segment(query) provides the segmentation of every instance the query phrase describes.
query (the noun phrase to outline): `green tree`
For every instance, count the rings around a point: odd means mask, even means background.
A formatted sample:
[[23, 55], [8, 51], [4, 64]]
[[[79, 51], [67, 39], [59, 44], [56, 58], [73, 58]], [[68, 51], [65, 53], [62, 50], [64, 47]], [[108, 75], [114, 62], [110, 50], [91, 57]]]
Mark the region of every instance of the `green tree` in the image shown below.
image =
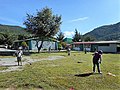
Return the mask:
[[75, 29], [75, 35], [73, 37], [73, 42], [77, 42], [81, 41], [81, 36], [79, 32], [78, 33], [77, 29]]
[[3, 32], [5, 33], [1, 32], [0, 35], [0, 44], [7, 44], [12, 45], [14, 43], [12, 42], [18, 39], [15, 37], [18, 37], [14, 34], [10, 33], [7, 33]]
[[60, 51], [62, 48], [62, 44], [60, 43], [58, 43], [58, 50]]
[[67, 45], [67, 43], [65, 42], [60, 42], [63, 48], [65, 49]]
[[21, 43], [21, 45], [23, 48], [24, 49], [28, 47], [27, 43], [24, 41]]
[[[45, 9], [44, 7], [41, 11], [37, 11], [37, 13], [38, 14], [34, 15], [27, 14], [27, 18], [24, 22], [24, 25], [26, 25], [26, 29], [34, 34], [34, 37], [39, 37], [39, 41], [36, 41], [37, 49], [38, 47], [38, 52], [41, 50], [44, 40], [52, 37], [56, 34], [58, 34], [56, 33], [60, 30], [61, 20], [61, 16], [55, 15], [52, 14], [52, 10], [47, 7]], [[40, 46], [39, 43], [37, 42], [41, 41], [41, 42]]]
[[60, 31], [57, 35], [57, 40], [59, 41], [63, 41], [64, 37], [65, 37], [63, 32]]
[[3, 25], [0, 24], [0, 43], [1, 45], [4, 44], [12, 45], [14, 42], [14, 41], [19, 39], [20, 40], [21, 40], [31, 37], [30, 35], [32, 34], [30, 34], [24, 30], [24, 28], [17, 26]]
[[94, 41], [96, 39], [94, 37], [90, 36], [86, 36], [85, 38], [84, 36], [84, 41], [88, 42], [89, 41]]
[[64, 37], [65, 37], [63, 32], [60, 31], [57, 35], [57, 40], [61, 42], [60, 43], [64, 49], [66, 47], [66, 43], [64, 41], [63, 43]]

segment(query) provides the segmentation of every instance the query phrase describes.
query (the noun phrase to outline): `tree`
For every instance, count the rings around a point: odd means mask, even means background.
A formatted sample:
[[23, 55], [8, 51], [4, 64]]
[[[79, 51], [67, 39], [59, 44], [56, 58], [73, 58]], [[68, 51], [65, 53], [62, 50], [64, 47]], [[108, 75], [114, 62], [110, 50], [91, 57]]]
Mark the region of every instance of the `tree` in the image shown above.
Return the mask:
[[24, 28], [17, 26], [4, 25], [0, 25], [0, 45], [5, 44], [12, 45], [13, 44], [15, 40], [21, 40], [31, 37], [30, 35], [32, 34], [30, 34], [24, 30]]
[[24, 51], [28, 46], [27, 44], [24, 40], [21, 44], [21, 45]]
[[81, 40], [81, 36], [79, 32], [78, 33], [77, 29], [75, 29], [75, 35], [73, 37], [73, 42], [79, 42]]
[[62, 47], [61, 43], [58, 43], [58, 49], [59, 51], [63, 48]]
[[89, 41], [94, 41], [96, 39], [94, 37], [90, 36], [85, 36], [84, 39], [84, 41], [88, 42]]
[[28, 33], [28, 35], [20, 34], [18, 36], [18, 40], [22, 40], [27, 39], [32, 37], [33, 36]]
[[65, 34], [60, 31], [57, 35], [57, 40], [59, 41], [63, 41], [63, 40], [65, 36], [63, 35]]
[[66, 43], [64, 42], [63, 41], [64, 37], [65, 37], [63, 32], [60, 31], [57, 35], [57, 40], [61, 42], [58, 42], [61, 44], [64, 49], [66, 47]]
[[1, 32], [0, 33], [0, 44], [7, 44], [12, 45], [13, 43], [13, 41], [17, 40], [16, 36], [17, 37], [15, 34], [9, 33], [5, 32], [7, 33], [3, 32], [5, 33]]
[[[38, 52], [41, 50], [44, 40], [52, 37], [56, 34], [58, 34], [56, 33], [60, 30], [61, 20], [61, 16], [55, 15], [52, 14], [52, 10], [46, 7], [45, 9], [44, 7], [41, 11], [37, 11], [37, 14], [33, 16], [34, 15], [27, 14], [27, 18], [25, 22], [24, 20], [24, 25], [26, 25], [26, 29], [34, 34], [34, 37], [39, 37], [39, 39], [40, 40], [36, 41], [37, 49], [38, 47]], [[41, 41], [41, 43], [39, 46], [39, 41]]]
[[66, 48], [67, 44], [66, 42], [60, 42], [63, 48]]

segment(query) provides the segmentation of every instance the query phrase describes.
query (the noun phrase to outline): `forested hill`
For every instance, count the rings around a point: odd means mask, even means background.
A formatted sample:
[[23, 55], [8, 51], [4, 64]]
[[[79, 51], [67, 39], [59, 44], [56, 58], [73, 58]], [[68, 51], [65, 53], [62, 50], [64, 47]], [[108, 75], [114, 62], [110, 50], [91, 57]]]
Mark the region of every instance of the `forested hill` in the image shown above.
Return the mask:
[[0, 24], [0, 32], [6, 32], [15, 33], [19, 33], [19, 34], [24, 32], [24, 28], [23, 28], [19, 26], [4, 25]]
[[96, 40], [120, 40], [120, 22], [118, 22], [118, 23], [110, 25], [106, 25], [99, 27], [95, 29], [90, 32], [87, 33], [83, 36], [90, 36], [96, 38]]
[[11, 44], [14, 42], [12, 41], [18, 40], [22, 40], [27, 38], [30, 37], [30, 34], [24, 30], [25, 29], [19, 26], [3, 25], [0, 24], [0, 45], [3, 44], [8, 43], [6, 44]]

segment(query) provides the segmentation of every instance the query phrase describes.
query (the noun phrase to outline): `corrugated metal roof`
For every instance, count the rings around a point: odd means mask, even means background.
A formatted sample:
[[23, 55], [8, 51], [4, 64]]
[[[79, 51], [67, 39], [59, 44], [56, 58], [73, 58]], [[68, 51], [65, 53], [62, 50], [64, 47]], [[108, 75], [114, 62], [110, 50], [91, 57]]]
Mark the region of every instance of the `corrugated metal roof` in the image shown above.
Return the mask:
[[72, 44], [95, 44], [97, 42], [75, 42]]
[[97, 41], [99, 42], [95, 42], [98, 43], [120, 43], [120, 41]]
[[[30, 38], [28, 39], [20, 40], [16, 40], [13, 42], [18, 42], [27, 41], [34, 40], [38, 40], [38, 38]], [[50, 40], [56, 42], [57, 42], [59, 41], [52, 38], [50, 38], [43, 41], [49, 41]]]
[[95, 42], [73, 42], [73, 44], [101, 44], [99, 43], [103, 44], [101, 43], [107, 43], [111, 44], [118, 43], [120, 44], [120, 41], [99, 41]]

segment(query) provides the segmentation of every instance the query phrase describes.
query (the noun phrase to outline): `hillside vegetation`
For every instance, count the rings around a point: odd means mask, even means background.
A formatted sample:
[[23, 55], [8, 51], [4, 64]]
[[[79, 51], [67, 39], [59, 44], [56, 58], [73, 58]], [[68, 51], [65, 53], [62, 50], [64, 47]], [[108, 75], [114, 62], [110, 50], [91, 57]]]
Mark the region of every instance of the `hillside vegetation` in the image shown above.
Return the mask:
[[18, 40], [26, 38], [30, 36], [30, 34], [27, 34], [29, 33], [25, 31], [24, 28], [17, 26], [3, 25], [0, 24], [0, 44], [12, 44], [14, 40], [16, 40], [20, 39]]
[[97, 40], [120, 40], [120, 22], [117, 23], [112, 25], [107, 25], [99, 27], [95, 29], [90, 32], [87, 33], [83, 36], [92, 36], [93, 37]]

